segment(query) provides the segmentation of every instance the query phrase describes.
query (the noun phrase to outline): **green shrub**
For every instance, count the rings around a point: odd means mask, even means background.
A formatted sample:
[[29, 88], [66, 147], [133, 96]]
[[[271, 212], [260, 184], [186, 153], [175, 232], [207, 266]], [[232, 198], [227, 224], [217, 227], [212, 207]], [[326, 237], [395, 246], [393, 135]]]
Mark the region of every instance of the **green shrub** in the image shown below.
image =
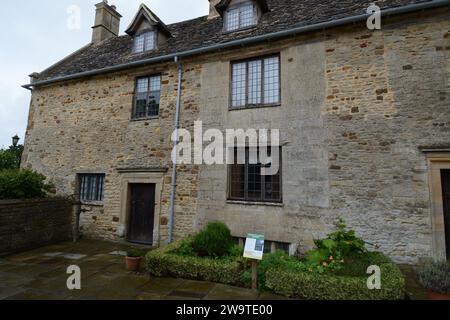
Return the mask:
[[11, 199], [24, 199], [45, 197], [52, 188], [52, 185], [46, 183], [46, 177], [41, 174], [28, 170], [4, 170], [0, 172], [0, 200]]
[[180, 241], [179, 248], [174, 252], [177, 254], [181, 256], [196, 256], [196, 254], [193, 249], [192, 246], [192, 239], [188, 238], [190, 239], [187, 239]]
[[419, 268], [418, 273], [419, 281], [423, 287], [431, 291], [439, 293], [444, 294], [450, 293], [450, 262], [430, 262]]
[[139, 248], [132, 247], [127, 250], [127, 257], [133, 258], [137, 258], [145, 256], [145, 251]]
[[5, 150], [0, 150], [0, 171], [4, 170], [19, 169], [22, 155], [24, 149], [23, 145], [19, 145], [17, 146], [10, 146], [9, 149]]
[[327, 238], [319, 240], [315, 240], [316, 249], [307, 253], [307, 257], [306, 259], [311, 268], [315, 269], [318, 273], [322, 273], [328, 270], [337, 270], [343, 267], [345, 260], [353, 256], [354, 257], [366, 252], [365, 242], [357, 236], [353, 230], [347, 230], [345, 222], [340, 217], [336, 223], [337, 231], [328, 235]]
[[[277, 252], [264, 255], [263, 260], [258, 263], [257, 274], [258, 272], [258, 282], [259, 288], [263, 290], [267, 290], [266, 281], [266, 274], [268, 270], [273, 269], [277, 269], [282, 268], [285, 270], [290, 270], [294, 272], [299, 271], [304, 271], [308, 268], [304, 263], [296, 258], [289, 255], [283, 251], [275, 251]], [[251, 274], [252, 272], [249, 264], [247, 264], [246, 269], [243, 275], [243, 283], [250, 285], [251, 283]]]
[[237, 257], [242, 258], [244, 254], [244, 249], [243, 247], [238, 245], [233, 245], [235, 246], [232, 246], [229, 252], [229, 256], [232, 258], [236, 258]]
[[388, 257], [383, 254], [379, 253], [372, 253], [368, 252], [363, 254], [351, 255], [346, 258], [345, 262], [342, 267], [336, 270], [333, 270], [333, 274], [339, 276], [365, 277], [367, 278], [367, 270], [368, 266], [373, 265], [380, 265], [393, 263]]
[[17, 169], [19, 168], [19, 162], [15, 154], [8, 151], [2, 150], [0, 150], [0, 171], [4, 170]]
[[243, 266], [242, 259], [236, 258], [236, 260], [228, 259], [215, 259], [190, 256], [181, 256], [178, 254], [173, 254], [180, 248], [180, 243], [178, 242], [157, 250], [149, 252], [146, 256], [146, 268], [151, 275], [158, 277], [171, 277], [196, 280], [203, 281], [207, 281], [232, 285], [241, 285], [241, 277], [243, 270]]
[[332, 273], [326, 273], [320, 274], [316, 272], [293, 270], [285, 267], [271, 268], [267, 270], [266, 277], [266, 286], [276, 293], [290, 297], [313, 300], [396, 300], [404, 298], [404, 294], [405, 280], [399, 268], [385, 256], [379, 253], [366, 254], [366, 260], [363, 264], [366, 270], [371, 265], [378, 265], [381, 270], [381, 279], [382, 285], [381, 290], [369, 290], [367, 287], [367, 280], [370, 275], [360, 276], [351, 276], [339, 275]]
[[209, 223], [206, 228], [201, 231], [195, 235], [192, 241], [192, 247], [194, 251], [201, 257], [205, 257], [220, 258], [228, 254], [233, 246], [234, 245], [230, 230], [224, 223], [217, 222], [213, 223]]

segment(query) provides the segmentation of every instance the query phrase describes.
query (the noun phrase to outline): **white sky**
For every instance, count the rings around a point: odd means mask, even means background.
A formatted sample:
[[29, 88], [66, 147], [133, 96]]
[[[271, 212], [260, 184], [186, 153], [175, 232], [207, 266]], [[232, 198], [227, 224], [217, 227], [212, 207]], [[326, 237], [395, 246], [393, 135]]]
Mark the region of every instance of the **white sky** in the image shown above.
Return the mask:
[[[5, 0], [1, 2], [0, 20], [0, 148], [11, 145], [11, 137], [17, 133], [22, 139], [21, 144], [25, 135], [30, 97], [30, 92], [20, 86], [29, 83], [28, 74], [41, 71], [90, 42], [95, 14], [95, 4], [102, 0]], [[202, 16], [208, 13], [209, 4], [208, 0], [109, 0], [109, 4], [115, 4], [119, 13], [123, 16], [121, 20], [121, 35], [139, 8], [140, 3], [144, 2], [153, 11], [167, 24]], [[73, 5], [79, 6], [81, 14], [81, 28], [77, 30], [70, 30], [67, 25], [70, 16], [67, 12], [68, 8]]]

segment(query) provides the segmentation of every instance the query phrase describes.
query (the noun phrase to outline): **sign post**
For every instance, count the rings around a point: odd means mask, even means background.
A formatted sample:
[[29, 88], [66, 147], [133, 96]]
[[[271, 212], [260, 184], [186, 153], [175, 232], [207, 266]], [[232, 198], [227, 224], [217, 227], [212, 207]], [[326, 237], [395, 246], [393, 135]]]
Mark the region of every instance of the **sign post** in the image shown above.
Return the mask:
[[252, 289], [257, 291], [258, 287], [257, 271], [258, 261], [262, 260], [264, 251], [264, 243], [265, 239], [264, 235], [252, 234], [248, 234], [245, 245], [244, 254], [244, 258], [251, 259], [252, 269]]

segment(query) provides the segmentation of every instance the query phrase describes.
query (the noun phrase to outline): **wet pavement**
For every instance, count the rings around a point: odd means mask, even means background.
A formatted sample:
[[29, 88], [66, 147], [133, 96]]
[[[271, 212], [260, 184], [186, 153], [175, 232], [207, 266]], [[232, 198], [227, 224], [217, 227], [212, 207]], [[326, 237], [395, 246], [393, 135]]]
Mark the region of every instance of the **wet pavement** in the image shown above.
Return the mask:
[[[126, 249], [127, 245], [99, 241], [83, 240], [76, 244], [68, 242], [49, 246], [0, 259], [0, 300], [69, 300], [73, 299], [82, 300], [271, 300], [285, 298], [265, 293], [259, 293], [248, 289], [232, 287], [219, 284], [178, 279], [156, 278], [150, 277], [143, 272], [139, 273], [126, 272], [123, 254]], [[69, 276], [66, 269], [72, 265], [80, 266], [81, 272], [81, 290], [69, 290], [66, 283]]]

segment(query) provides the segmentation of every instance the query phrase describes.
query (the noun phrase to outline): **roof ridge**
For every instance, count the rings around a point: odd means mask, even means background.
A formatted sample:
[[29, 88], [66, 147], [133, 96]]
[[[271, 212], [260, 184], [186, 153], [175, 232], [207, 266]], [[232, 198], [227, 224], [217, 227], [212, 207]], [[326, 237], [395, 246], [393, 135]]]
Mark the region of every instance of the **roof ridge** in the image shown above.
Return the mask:
[[[239, 43], [254, 43], [270, 37], [280, 38], [291, 32], [310, 32], [317, 29], [329, 28], [349, 23], [357, 17], [361, 22], [368, 17], [366, 4], [358, 0], [348, 0], [344, 2], [336, 2], [332, 11], [322, 9], [332, 0], [315, 0], [270, 0], [271, 12], [262, 16], [257, 26], [244, 32], [224, 33], [222, 19], [207, 19], [207, 15], [167, 25], [174, 36], [169, 39], [156, 50], [138, 55], [132, 53], [132, 42], [130, 36], [125, 34], [105, 41], [95, 46], [86, 46], [41, 72], [40, 80], [35, 84], [59, 81], [72, 77], [81, 77], [87, 74], [106, 72], [130, 66], [137, 66], [143, 63], [153, 63], [162, 59], [168, 59], [176, 54], [190, 55], [215, 49], [234, 46]], [[378, 5], [382, 5], [383, 16], [404, 14], [420, 10], [446, 7], [450, 5], [450, 0], [384, 0]], [[445, 8], [441, 10], [442, 14], [448, 14]]]

